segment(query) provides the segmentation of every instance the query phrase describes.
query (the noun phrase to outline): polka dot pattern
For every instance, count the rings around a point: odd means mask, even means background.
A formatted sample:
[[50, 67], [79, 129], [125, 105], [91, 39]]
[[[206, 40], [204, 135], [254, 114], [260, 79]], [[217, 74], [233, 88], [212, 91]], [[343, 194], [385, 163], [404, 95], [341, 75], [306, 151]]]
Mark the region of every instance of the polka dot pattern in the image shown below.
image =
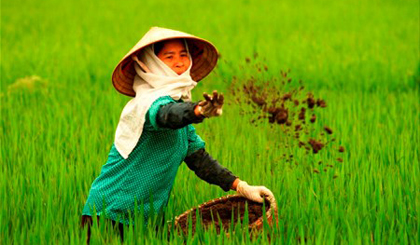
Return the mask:
[[135, 203], [143, 203], [144, 207], [144, 213], [146, 220], [153, 209], [156, 213], [167, 205], [168, 200], [179, 165], [183, 162], [184, 158], [198, 150], [205, 147], [205, 142], [197, 135], [193, 126], [189, 125], [179, 129], [160, 128], [156, 122], [156, 116], [161, 106], [170, 103], [177, 103], [182, 101], [176, 101], [167, 95], [156, 100], [149, 109], [146, 115], [146, 120], [142, 135], [132, 153], [125, 159], [120, 155], [113, 144], [106, 163], [102, 168], [100, 175], [95, 180], [92, 185], [86, 204], [83, 210], [83, 215], [92, 215], [94, 207], [98, 215], [104, 214], [109, 218], [122, 223], [129, 224], [129, 213], [133, 213], [135, 207]]

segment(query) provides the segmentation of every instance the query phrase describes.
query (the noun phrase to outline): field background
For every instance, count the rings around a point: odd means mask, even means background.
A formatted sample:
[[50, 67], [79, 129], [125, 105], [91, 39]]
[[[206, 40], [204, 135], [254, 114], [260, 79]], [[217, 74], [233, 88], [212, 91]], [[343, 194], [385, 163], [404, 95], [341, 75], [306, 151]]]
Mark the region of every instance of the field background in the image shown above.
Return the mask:
[[[110, 80], [113, 68], [152, 25], [181, 30], [209, 40], [220, 50], [221, 58], [215, 71], [193, 90], [193, 100], [199, 100], [202, 92], [216, 89], [226, 93], [226, 102], [233, 102], [228, 92], [234, 75], [240, 84], [253, 76], [262, 81], [279, 77], [280, 70], [291, 70], [290, 77], [303, 82], [307, 90], [326, 100], [328, 106], [318, 114], [319, 124], [332, 127], [338, 144], [346, 147], [343, 164], [336, 161], [336, 149], [327, 149], [319, 154], [306, 156], [297, 148], [275, 148], [275, 144], [289, 139], [279, 131], [264, 124], [256, 128], [249, 123], [250, 117], [239, 114], [240, 105], [232, 103], [225, 105], [223, 116], [196, 126], [197, 131], [206, 142], [207, 150], [225, 166], [250, 184], [267, 186], [274, 192], [279, 206], [280, 226], [271, 231], [275, 243], [350, 243], [360, 242], [389, 243], [415, 243], [419, 241], [419, 86], [420, 82], [419, 35], [419, 1], [353, 1], [349, 0], [337, 1], [255, 1], [107, 1], [26, 1], [1, 1], [1, 187], [0, 244], [34, 244], [49, 243], [82, 244], [87, 235], [79, 229], [80, 215], [91, 185], [105, 162], [114, 137], [115, 129], [122, 109], [129, 99], [115, 91]], [[168, 208], [169, 215], [175, 215], [206, 201], [226, 194], [218, 186], [211, 186], [200, 180], [183, 164], [179, 170]], [[266, 236], [250, 240], [240, 232], [228, 238], [208, 232], [188, 239], [186, 243], [268, 243]], [[162, 243], [166, 241], [154, 235], [153, 229], [127, 238], [127, 243]], [[118, 244], [118, 236], [94, 230], [93, 244], [105, 242]], [[325, 173], [313, 174], [319, 160], [335, 165]], [[299, 165], [291, 164], [281, 157], [292, 153]], [[267, 65], [268, 72], [258, 73], [253, 64]], [[182, 237], [171, 237], [173, 243], [183, 243]], [[251, 58], [250, 65], [244, 61], [247, 57]]]

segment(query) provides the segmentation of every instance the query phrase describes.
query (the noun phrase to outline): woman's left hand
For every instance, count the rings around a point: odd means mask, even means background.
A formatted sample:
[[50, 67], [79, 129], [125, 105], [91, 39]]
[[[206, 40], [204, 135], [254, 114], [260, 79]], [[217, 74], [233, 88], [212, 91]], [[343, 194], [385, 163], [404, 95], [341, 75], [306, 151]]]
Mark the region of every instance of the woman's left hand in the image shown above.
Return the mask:
[[271, 202], [275, 200], [273, 193], [267, 188], [264, 186], [252, 186], [248, 185], [245, 181], [239, 181], [236, 188], [237, 193], [245, 197], [250, 200], [257, 202], [262, 203], [264, 199], [265, 198]]

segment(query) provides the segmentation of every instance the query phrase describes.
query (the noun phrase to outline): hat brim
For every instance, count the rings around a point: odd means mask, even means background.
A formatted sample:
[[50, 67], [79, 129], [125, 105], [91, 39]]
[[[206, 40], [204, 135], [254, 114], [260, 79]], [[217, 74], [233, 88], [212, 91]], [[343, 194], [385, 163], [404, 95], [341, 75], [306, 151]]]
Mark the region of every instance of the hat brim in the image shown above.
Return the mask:
[[195, 37], [190, 37], [181, 36], [177, 37], [173, 37], [161, 39], [133, 49], [118, 63], [112, 75], [112, 83], [116, 90], [125, 95], [135, 97], [135, 92], [133, 86], [134, 78], [136, 74], [133, 61], [130, 56], [139, 52], [145, 47], [151, 44], [167, 40], [183, 38], [186, 39], [192, 60], [192, 65], [190, 73], [193, 80], [198, 82], [208, 75], [213, 70], [217, 63], [218, 57], [218, 52], [214, 45], [203, 39]]

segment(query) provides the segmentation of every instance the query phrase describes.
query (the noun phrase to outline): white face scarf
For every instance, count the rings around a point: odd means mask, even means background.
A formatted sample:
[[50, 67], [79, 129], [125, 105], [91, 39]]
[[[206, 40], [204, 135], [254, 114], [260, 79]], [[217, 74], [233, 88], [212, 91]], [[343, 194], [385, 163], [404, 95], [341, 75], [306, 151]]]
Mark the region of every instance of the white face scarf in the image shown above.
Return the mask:
[[126, 160], [135, 147], [142, 134], [146, 113], [155, 100], [162, 96], [170, 96], [175, 100], [183, 99], [185, 101], [191, 101], [191, 91], [198, 83], [193, 81], [190, 75], [190, 70], [192, 66], [192, 60], [188, 50], [187, 44], [184, 39], [184, 44], [187, 50], [188, 56], [191, 62], [189, 67], [183, 74], [179, 75], [171, 69], [161, 60], [155, 55], [153, 45], [146, 46], [140, 54], [139, 59], [149, 68], [150, 72], [146, 73], [142, 70], [137, 62], [134, 62], [136, 73], [134, 80], [133, 88], [136, 93], [135, 97], [129, 101], [123, 110], [117, 128], [114, 142], [117, 150], [124, 159]]

